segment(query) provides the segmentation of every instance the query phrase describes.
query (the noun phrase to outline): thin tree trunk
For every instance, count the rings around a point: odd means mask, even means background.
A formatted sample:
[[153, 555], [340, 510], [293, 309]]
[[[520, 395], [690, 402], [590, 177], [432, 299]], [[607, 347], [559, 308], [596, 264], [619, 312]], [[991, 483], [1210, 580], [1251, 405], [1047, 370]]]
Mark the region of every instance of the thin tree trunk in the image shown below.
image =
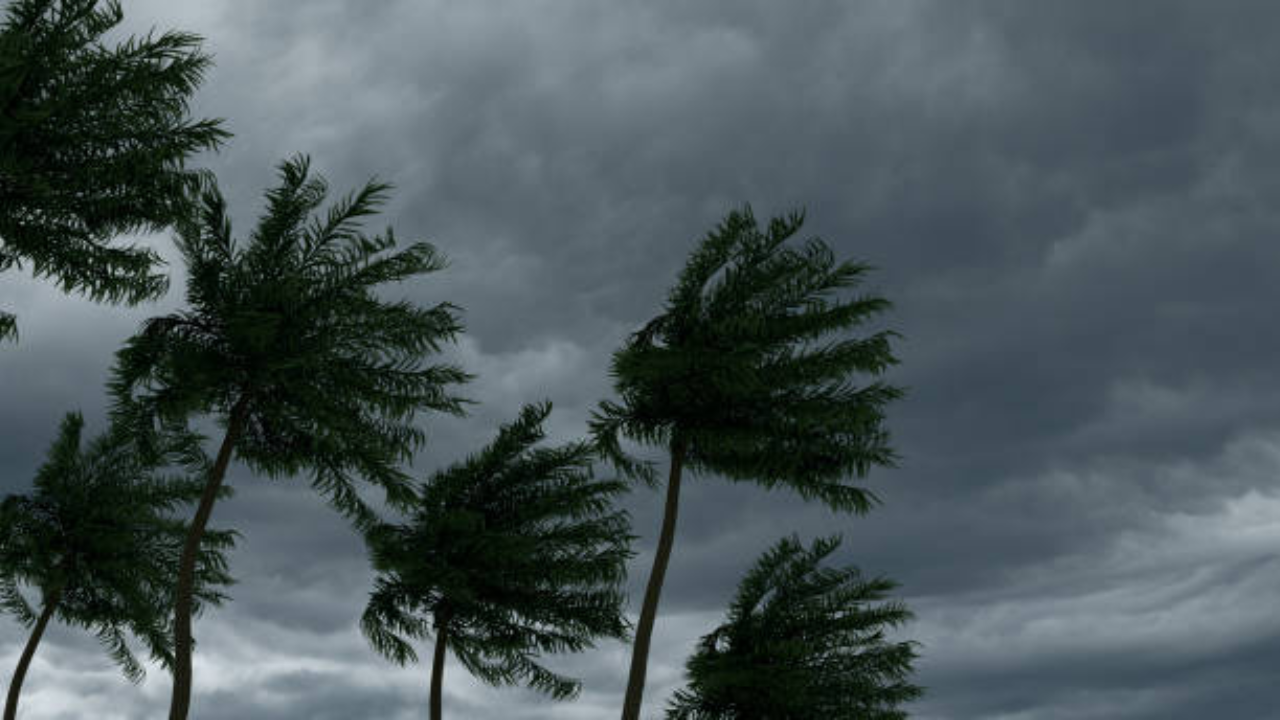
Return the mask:
[[444, 669], [447, 634], [447, 622], [443, 622], [437, 625], [435, 643], [430, 693], [429, 706], [430, 720], [442, 720], [442, 678]]
[[192, 686], [192, 643], [191, 616], [193, 600], [195, 566], [202, 537], [227, 470], [233, 448], [243, 430], [247, 417], [247, 401], [242, 397], [232, 409], [227, 428], [214, 465], [207, 480], [194, 518], [187, 534], [180, 562], [174, 609], [174, 678], [169, 719], [174, 720], [186, 720], [189, 711]]
[[11, 681], [4, 713], [4, 720], [15, 720], [20, 690], [30, 663], [47, 625], [53, 614], [60, 600], [60, 592], [55, 592], [52, 596], [46, 599], [44, 607], [20, 658]]
[[648, 582], [634, 641], [628, 682], [621, 716], [623, 720], [639, 720], [647, 669], [647, 663], [652, 632], [658, 603], [673, 544], [677, 518], [682, 464], [686, 447], [683, 441], [677, 439], [673, 445], [662, 526], [650, 576]]

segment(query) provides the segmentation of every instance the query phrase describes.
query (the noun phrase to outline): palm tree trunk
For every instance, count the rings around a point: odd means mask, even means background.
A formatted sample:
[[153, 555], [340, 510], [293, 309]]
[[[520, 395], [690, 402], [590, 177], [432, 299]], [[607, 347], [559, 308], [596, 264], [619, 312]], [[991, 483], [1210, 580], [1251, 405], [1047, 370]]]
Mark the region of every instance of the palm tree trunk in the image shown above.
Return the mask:
[[188, 531], [180, 561], [175, 601], [174, 634], [174, 678], [169, 719], [174, 720], [186, 720], [189, 710], [192, 687], [192, 646], [191, 615], [193, 599], [195, 566], [202, 537], [227, 470], [233, 447], [242, 433], [247, 417], [247, 401], [242, 397], [232, 409], [226, 432], [213, 467], [207, 480], [194, 518]]
[[678, 511], [681, 472], [686, 446], [682, 440], [677, 439], [672, 445], [672, 454], [662, 526], [650, 576], [648, 582], [635, 637], [628, 681], [622, 712], [622, 720], [639, 720], [647, 669], [647, 662], [657, 607], [673, 544]]
[[444, 669], [447, 629], [447, 623], [437, 623], [430, 693], [429, 706], [430, 720], [442, 720], [442, 678]]
[[11, 681], [4, 713], [4, 720], [15, 720], [20, 690], [30, 663], [47, 625], [53, 614], [60, 600], [60, 592], [55, 592], [46, 600], [42, 611], [20, 658]]

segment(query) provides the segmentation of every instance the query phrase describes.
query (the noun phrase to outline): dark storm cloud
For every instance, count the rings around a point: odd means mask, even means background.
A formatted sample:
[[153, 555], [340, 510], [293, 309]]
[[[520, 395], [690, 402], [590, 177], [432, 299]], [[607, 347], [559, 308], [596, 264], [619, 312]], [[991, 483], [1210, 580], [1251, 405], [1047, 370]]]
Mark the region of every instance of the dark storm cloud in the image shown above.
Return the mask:
[[[127, 2], [129, 29], [180, 27], [202, 33], [217, 63], [197, 98], [197, 112], [227, 117], [236, 139], [212, 158], [242, 237], [250, 232], [278, 160], [307, 151], [339, 196], [375, 175], [398, 186], [384, 217], [403, 239], [430, 239], [453, 261], [448, 269], [403, 289], [424, 304], [448, 299], [464, 307], [468, 336], [445, 354], [480, 376], [464, 393], [480, 401], [468, 419], [423, 418], [431, 439], [412, 469], [418, 478], [481, 447], [525, 402], [551, 398], [550, 443], [581, 436], [592, 404], [609, 394], [608, 353], [659, 308], [690, 247], [730, 208], [751, 201], [759, 216], [807, 206], [808, 226], [844, 256], [875, 264], [866, 286], [896, 303], [881, 323], [904, 333], [891, 379], [910, 393], [889, 415], [902, 467], [875, 471], [867, 482], [886, 505], [854, 520], [776, 493], [705, 477], [688, 483], [652, 661], [650, 708], [659, 709], [696, 637], [715, 625], [741, 574], [778, 536], [843, 532], [841, 559], [898, 579], [920, 618], [903, 636], [923, 639], [921, 717], [1105, 718], [1264, 717], [1278, 699], [1263, 677], [1280, 643], [1269, 609], [1277, 584], [1275, 511], [1280, 345], [1271, 329], [1276, 290], [1280, 132], [1279, 50], [1270, 37], [1280, 12], [1264, 2], [984, 3], [899, 2], [775, 4], [766, 2], [461, 4], [316, 2], [311, 4]], [[396, 669], [375, 656], [353, 630], [371, 579], [358, 539], [299, 479], [268, 484], [240, 469], [231, 478], [241, 491], [213, 520], [242, 530], [233, 605], [207, 618], [206, 675], [197, 674], [197, 704], [220, 717], [409, 717], [424, 701], [425, 668]], [[7, 489], [26, 487], [62, 412], [77, 406], [101, 424], [109, 355], [144, 317], [180, 303], [180, 272], [165, 303], [133, 310], [97, 307], [6, 274], [1, 302], [23, 318], [23, 342], [0, 352], [0, 451]], [[615, 711], [627, 654], [613, 644], [560, 665], [584, 676], [588, 690], [576, 705], [531, 705], [528, 694], [479, 688], [451, 667], [447, 703], [465, 717], [602, 717]], [[630, 583], [637, 606], [659, 519], [660, 494], [640, 488], [626, 501], [641, 539]], [[32, 695], [33, 717], [64, 717], [70, 700]], [[70, 672], [59, 677], [112, 707], [111, 693]], [[157, 671], [139, 703], [162, 708], [167, 687]]]

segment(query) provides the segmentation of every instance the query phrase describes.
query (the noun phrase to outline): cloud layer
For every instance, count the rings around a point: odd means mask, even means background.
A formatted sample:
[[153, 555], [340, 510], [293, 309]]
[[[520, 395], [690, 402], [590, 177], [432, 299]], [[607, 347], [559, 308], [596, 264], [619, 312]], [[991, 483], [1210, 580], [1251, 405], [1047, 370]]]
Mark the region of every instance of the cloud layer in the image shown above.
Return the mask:
[[[902, 464], [867, 479], [885, 504], [862, 519], [836, 515], [792, 497], [710, 477], [688, 483], [651, 663], [646, 708], [656, 717], [697, 637], [717, 623], [739, 577], [782, 534], [844, 533], [840, 559], [897, 579], [918, 618], [902, 634], [923, 644], [918, 680], [929, 692], [912, 710], [920, 718], [1265, 718], [1280, 700], [1268, 671], [1280, 662], [1280, 629], [1272, 608], [1280, 590], [1280, 347], [1274, 326], [1280, 95], [1275, 6], [1265, 2], [1030, 5], [1012, 0], [779, 4], [766, 2], [461, 4], [440, 2], [182, 3], [127, 1], [125, 33], [177, 27], [202, 34], [217, 63], [197, 97], [196, 112], [225, 117], [236, 138], [207, 164], [217, 172], [241, 236], [250, 231], [279, 160], [306, 151], [339, 195], [376, 175], [398, 188], [383, 217], [403, 239], [430, 239], [452, 260], [449, 269], [399, 290], [423, 304], [449, 300], [463, 307], [467, 335], [446, 354], [480, 376], [465, 392], [480, 402], [468, 419], [422, 417], [431, 442], [413, 464], [418, 476], [476, 450], [526, 402], [551, 398], [550, 442], [581, 437], [591, 406], [609, 395], [608, 354], [657, 311], [694, 241], [730, 209], [749, 201], [760, 216], [806, 206], [808, 232], [877, 269], [868, 286], [896, 303], [884, 323], [904, 334], [892, 380], [910, 392], [888, 415]], [[233, 603], [198, 622], [195, 715], [202, 718], [404, 718], [421, 716], [428, 669], [392, 667], [367, 648], [355, 625], [372, 579], [358, 538], [298, 480], [271, 482], [233, 470], [237, 496], [216, 510], [214, 523], [241, 529]], [[177, 264], [173, 293], [159, 304], [133, 309], [93, 305], [11, 271], [0, 280], [0, 306], [18, 312], [22, 342], [0, 349], [0, 473], [5, 491], [25, 491], [63, 412], [78, 407], [100, 428], [110, 355], [144, 318], [182, 304]], [[168, 703], [168, 679], [157, 669], [132, 689], [86, 636], [56, 628], [43, 644], [24, 687], [25, 718], [155, 718]], [[614, 644], [553, 662], [585, 679], [582, 699], [558, 706], [521, 691], [484, 688], [451, 664], [444, 684], [447, 713], [462, 718], [609, 717], [620, 705], [627, 649]], [[630, 586], [637, 608], [657, 530], [660, 495], [640, 488], [626, 500], [640, 538]], [[0, 661], [12, 664], [25, 638], [16, 622], [0, 622]], [[174, 258], [167, 236], [138, 238]]]

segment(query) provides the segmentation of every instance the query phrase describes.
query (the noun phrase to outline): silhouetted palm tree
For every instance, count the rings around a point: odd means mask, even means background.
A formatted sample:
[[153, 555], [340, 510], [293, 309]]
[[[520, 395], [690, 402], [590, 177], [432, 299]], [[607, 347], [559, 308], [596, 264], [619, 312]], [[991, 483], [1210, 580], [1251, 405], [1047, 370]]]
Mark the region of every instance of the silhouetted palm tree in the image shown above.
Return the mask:
[[625, 638], [627, 627], [621, 611], [630, 537], [625, 513], [611, 509], [613, 498], [627, 487], [617, 480], [593, 480], [590, 472], [594, 449], [584, 441], [552, 449], [529, 449], [544, 436], [540, 426], [552, 405], [527, 405], [514, 423], [502, 427], [496, 440], [480, 453], [433, 476], [408, 508], [413, 516], [407, 525], [382, 524], [369, 533], [372, 561], [379, 574], [361, 625], [376, 650], [401, 665], [417, 658], [404, 636], [420, 639], [433, 632], [435, 641], [430, 700], [430, 718], [440, 720], [444, 657], [448, 647], [472, 674], [493, 685], [521, 683], [562, 700], [578, 693], [579, 682], [548, 670], [536, 661], [537, 654], [584, 650], [598, 637]]
[[[83, 418], [72, 412], [63, 419], [58, 436], [36, 476], [32, 495], [9, 495], [0, 506], [0, 606], [33, 629], [12, 678], [5, 708], [5, 720], [14, 719], [23, 678], [50, 619], [93, 630], [128, 678], [137, 683], [145, 673], [124, 642], [126, 629], [143, 640], [154, 658], [169, 668], [172, 661], [171, 616], [173, 581], [186, 532], [185, 523], [171, 516], [173, 509], [196, 501], [205, 483], [199, 473], [209, 465], [194, 436], [168, 437], [163, 456], [184, 466], [185, 475], [164, 475], [156, 466], [163, 460], [119, 434], [105, 433], [81, 449]], [[197, 604], [219, 604], [225, 597], [218, 588], [231, 582], [223, 553], [235, 542], [232, 531], [206, 531], [196, 565], [194, 589]], [[20, 591], [19, 582], [34, 587], [42, 596], [36, 612]]]
[[445, 263], [430, 244], [417, 243], [395, 253], [393, 233], [369, 238], [360, 231], [360, 221], [380, 207], [390, 186], [373, 181], [313, 219], [328, 190], [322, 178], [310, 178], [308, 159], [297, 157], [280, 165], [281, 184], [267, 193], [267, 210], [244, 247], [234, 242], [223, 196], [212, 183], [203, 194], [199, 212], [178, 222], [178, 246], [187, 265], [187, 310], [152, 319], [119, 353], [111, 385], [122, 421], [144, 428], [154, 418], [182, 419], [197, 413], [212, 413], [225, 425], [225, 434], [190, 530], [179, 573], [175, 611], [175, 680], [170, 720], [186, 719], [191, 693], [191, 632], [189, 608], [194, 552], [233, 454], [255, 471], [274, 477], [312, 471], [312, 485], [363, 528], [375, 518], [355, 488], [357, 476], [383, 488], [393, 498], [408, 494], [408, 479], [398, 467], [426, 437], [412, 421], [417, 410], [438, 410], [461, 415], [463, 401], [446, 393], [446, 385], [468, 381], [470, 376], [452, 365], [424, 365], [424, 359], [462, 329], [448, 302], [428, 308], [379, 296], [379, 287], [440, 269]]
[[[110, 48], [100, 38], [123, 19], [122, 7], [113, 0], [14, 0], [7, 4], [0, 30], [0, 272], [15, 263], [30, 262], [36, 276], [53, 276], [65, 292], [83, 292], [95, 300], [135, 303], [164, 294], [168, 276], [155, 270], [160, 257], [144, 247], [110, 245], [112, 238], [122, 233], [167, 228], [183, 209], [200, 175], [184, 167], [188, 156], [217, 147], [229, 136], [217, 120], [191, 120], [188, 111], [189, 99], [211, 61], [199, 51], [200, 37], [178, 31], [130, 39]], [[0, 339], [16, 334], [15, 318], [0, 311]]]
[[903, 604], [884, 600], [897, 584], [882, 578], [864, 580], [856, 567], [834, 569], [818, 565], [839, 546], [839, 538], [818, 539], [806, 550], [795, 536], [783, 539], [762, 556], [744, 578], [729, 609], [727, 621], [702, 639], [698, 649], [686, 664], [689, 686], [676, 692], [666, 715], [669, 720], [796, 720], [814, 718], [833, 720], [902, 720], [908, 716], [899, 706], [920, 696], [922, 690], [907, 681], [916, 652], [911, 642], [887, 642], [884, 631], [905, 624], [912, 616]]
[[836, 264], [830, 249], [819, 239], [809, 239], [800, 251], [782, 246], [803, 225], [802, 213], [773, 219], [762, 233], [748, 208], [733, 212], [693, 252], [669, 296], [664, 312], [635, 334], [613, 356], [611, 370], [622, 404], [604, 400], [590, 422], [599, 449], [626, 473], [656, 483], [653, 467], [628, 457], [620, 448], [619, 435], [669, 448], [671, 461], [662, 527], [638, 624], [622, 718], [639, 719], [651, 633], [674, 537], [682, 469], [721, 474], [731, 480], [791, 488], [807, 499], [815, 498], [835, 509], [865, 513], [875, 499], [868, 491], [844, 482], [851, 475], [863, 476], [872, 465], [892, 465], [893, 457], [882, 422], [884, 406], [902, 392], [878, 381], [859, 384], [858, 372], [876, 376], [896, 362], [889, 347], [890, 331], [815, 344], [826, 335], [851, 328], [889, 307], [888, 301], [871, 295], [835, 302], [826, 297], [838, 289], [856, 285], [869, 266], [848, 262]]

